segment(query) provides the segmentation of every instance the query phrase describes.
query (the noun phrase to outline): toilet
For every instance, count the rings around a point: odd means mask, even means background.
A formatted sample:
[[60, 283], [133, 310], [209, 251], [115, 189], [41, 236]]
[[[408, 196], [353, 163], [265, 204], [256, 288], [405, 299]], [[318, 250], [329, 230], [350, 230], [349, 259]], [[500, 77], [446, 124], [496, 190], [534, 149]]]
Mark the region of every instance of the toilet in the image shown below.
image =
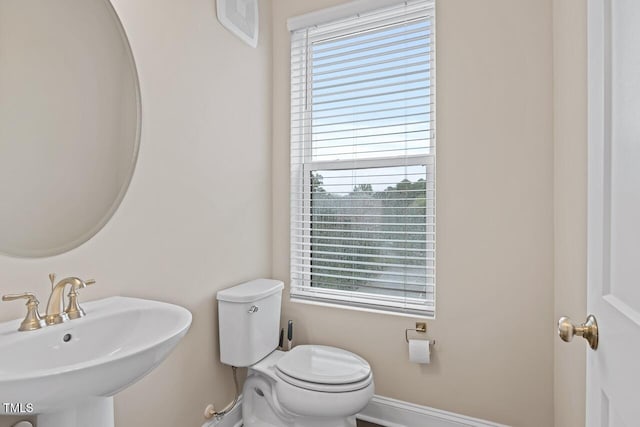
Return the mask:
[[367, 361], [355, 354], [340, 348], [318, 345], [300, 345], [287, 352], [278, 350], [282, 292], [285, 285], [279, 280], [257, 279], [217, 292], [221, 363], [238, 367], [248, 367], [248, 375], [243, 388], [242, 410], [244, 427], [356, 427], [355, 415], [365, 407], [374, 394], [373, 374]]

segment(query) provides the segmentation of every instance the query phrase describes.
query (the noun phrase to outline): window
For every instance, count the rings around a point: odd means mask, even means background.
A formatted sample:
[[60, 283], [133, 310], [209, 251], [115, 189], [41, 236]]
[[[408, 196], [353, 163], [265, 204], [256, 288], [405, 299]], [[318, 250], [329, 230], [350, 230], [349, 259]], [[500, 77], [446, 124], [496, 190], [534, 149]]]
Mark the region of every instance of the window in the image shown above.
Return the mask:
[[291, 298], [295, 299], [423, 316], [435, 314], [435, 42], [434, 1], [412, 1], [326, 23], [293, 29], [291, 38]]

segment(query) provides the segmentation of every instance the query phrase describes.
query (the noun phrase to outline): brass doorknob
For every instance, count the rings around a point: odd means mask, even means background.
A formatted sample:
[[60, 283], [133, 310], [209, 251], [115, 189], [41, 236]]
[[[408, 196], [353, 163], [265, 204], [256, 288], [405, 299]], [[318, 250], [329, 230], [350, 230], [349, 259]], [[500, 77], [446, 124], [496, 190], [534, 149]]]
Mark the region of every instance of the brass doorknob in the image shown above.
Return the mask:
[[561, 317], [558, 322], [558, 334], [563, 341], [570, 342], [575, 335], [581, 336], [588, 341], [590, 347], [595, 351], [598, 347], [598, 327], [596, 319], [593, 315], [589, 315], [587, 318], [585, 323], [577, 326], [567, 317]]

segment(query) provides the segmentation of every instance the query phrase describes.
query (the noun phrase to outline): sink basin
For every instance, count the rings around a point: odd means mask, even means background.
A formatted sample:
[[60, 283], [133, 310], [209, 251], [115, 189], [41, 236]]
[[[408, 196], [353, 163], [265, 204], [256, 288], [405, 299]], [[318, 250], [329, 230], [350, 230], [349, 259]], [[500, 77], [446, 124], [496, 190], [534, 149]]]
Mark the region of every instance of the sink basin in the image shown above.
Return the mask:
[[[182, 307], [171, 304], [148, 300], [122, 297], [111, 297], [105, 299], [84, 303], [85, 317], [34, 331], [17, 332], [20, 320], [0, 323], [0, 395], [3, 401], [22, 404], [22, 413], [42, 414], [53, 413], [58, 415], [48, 418], [65, 419], [61, 414], [81, 408], [91, 420], [89, 425], [112, 425], [113, 399], [104, 400], [136, 382], [160, 364], [188, 331], [192, 318], [191, 313]], [[91, 413], [92, 405], [104, 413], [111, 411], [111, 420], [106, 423], [96, 422]], [[47, 422], [47, 417], [38, 418], [39, 427], [62, 425], [72, 427], [68, 420]], [[16, 413], [16, 407], [10, 408], [0, 404], [0, 414]], [[78, 414], [70, 414], [71, 418], [82, 419]]]

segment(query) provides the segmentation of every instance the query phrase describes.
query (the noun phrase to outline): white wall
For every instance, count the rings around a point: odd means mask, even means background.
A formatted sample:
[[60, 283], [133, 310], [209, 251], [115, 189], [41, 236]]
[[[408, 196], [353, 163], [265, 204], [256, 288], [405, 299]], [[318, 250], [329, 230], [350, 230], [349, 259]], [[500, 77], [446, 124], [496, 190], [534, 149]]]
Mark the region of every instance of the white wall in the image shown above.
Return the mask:
[[[284, 302], [284, 318], [296, 321], [297, 343], [310, 342], [340, 346], [359, 353], [373, 365], [377, 394], [520, 427], [553, 426], [553, 353], [554, 343], [553, 294], [553, 261], [552, 26], [552, 0], [442, 0], [437, 3], [438, 190], [437, 320], [429, 322], [430, 336], [438, 341], [431, 366], [409, 364], [403, 329], [413, 327], [413, 319]], [[285, 24], [286, 18], [343, 2], [336, 0], [299, 1], [281, 0], [273, 3], [274, 82], [273, 115], [273, 275], [288, 282], [289, 225], [288, 221], [289, 157], [289, 108], [288, 89], [289, 39]]]
[[[214, 297], [217, 290], [251, 278], [270, 275], [271, 223], [271, 171], [270, 152], [271, 130], [271, 64], [270, 1], [260, 0], [261, 31], [258, 49], [251, 49], [217, 23], [214, 0], [141, 0], [135, 1], [113, 0], [128, 33], [140, 74], [142, 98], [142, 138], [138, 164], [128, 193], [121, 206], [107, 226], [85, 245], [63, 255], [42, 259], [22, 259], [0, 256], [0, 293], [32, 290], [46, 303], [49, 287], [47, 272], [57, 272], [59, 276], [75, 275], [98, 280], [96, 285], [83, 291], [80, 299], [87, 300], [113, 295], [137, 296], [173, 302], [189, 308], [194, 316], [191, 331], [166, 362], [152, 374], [116, 397], [116, 423], [120, 426], [143, 426], [168, 427], [201, 425], [203, 408], [213, 400], [220, 406], [232, 397], [231, 369], [218, 363], [217, 316]], [[0, 321], [23, 316], [24, 303], [0, 303]]]

